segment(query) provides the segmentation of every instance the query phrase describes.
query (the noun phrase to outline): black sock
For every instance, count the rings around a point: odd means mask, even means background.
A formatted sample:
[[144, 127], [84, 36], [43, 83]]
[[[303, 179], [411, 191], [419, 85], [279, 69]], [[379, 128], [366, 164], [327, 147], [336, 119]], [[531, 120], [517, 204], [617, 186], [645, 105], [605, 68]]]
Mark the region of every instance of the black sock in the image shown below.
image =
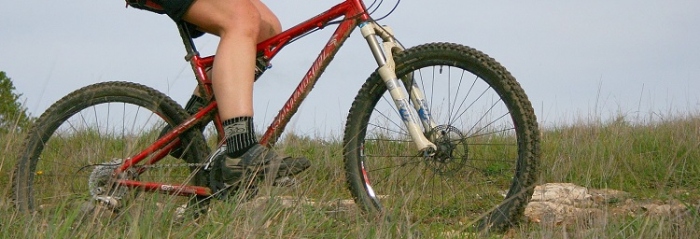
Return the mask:
[[199, 96], [193, 94], [185, 106], [185, 110], [191, 115], [197, 113], [202, 107], [206, 106], [207, 100]]
[[222, 122], [224, 128], [227, 147], [227, 154], [229, 157], [236, 158], [241, 156], [249, 149], [253, 146], [258, 143], [254, 130], [252, 117], [237, 117], [229, 119]]

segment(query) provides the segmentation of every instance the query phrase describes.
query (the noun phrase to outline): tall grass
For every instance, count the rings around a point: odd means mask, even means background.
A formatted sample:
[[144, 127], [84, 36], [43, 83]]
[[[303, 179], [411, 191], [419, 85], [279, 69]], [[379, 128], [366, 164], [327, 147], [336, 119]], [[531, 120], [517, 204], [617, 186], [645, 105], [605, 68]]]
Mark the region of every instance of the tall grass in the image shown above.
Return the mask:
[[[542, 136], [543, 145], [542, 178], [550, 182], [572, 182], [585, 186], [597, 188], [612, 188], [632, 192], [641, 197], [656, 197], [662, 199], [669, 199], [686, 195], [700, 200], [697, 193], [700, 188], [700, 138], [700, 118], [696, 116], [683, 116], [668, 120], [643, 124], [632, 123], [620, 117], [613, 121], [604, 123], [598, 122], [582, 123], [545, 130]], [[690, 191], [695, 193], [681, 193]]]
[[[282, 197], [265, 197], [249, 202], [232, 199], [228, 201], [214, 201], [207, 216], [194, 220], [176, 220], [175, 210], [180, 206], [172, 196], [146, 193], [135, 196], [134, 202], [116, 214], [108, 210], [98, 210], [94, 213], [83, 214], [78, 210], [61, 210], [73, 207], [72, 202], [58, 202], [59, 206], [30, 215], [17, 212], [11, 204], [9, 180], [23, 136], [19, 134], [0, 135], [0, 145], [3, 150], [0, 160], [0, 222], [0, 238], [267, 238], [389, 238], [414, 236], [409, 224], [401, 220], [386, 222], [364, 217], [355, 206], [347, 205], [345, 200], [350, 198], [345, 182], [342, 164], [342, 146], [339, 139], [322, 140], [290, 134], [277, 146], [288, 155], [303, 155], [313, 160], [313, 167], [301, 176], [301, 184], [290, 188], [262, 188], [260, 196], [286, 196]], [[603, 220], [583, 220], [572, 225], [551, 225], [524, 221], [518, 228], [507, 233], [508, 238], [692, 238], [700, 234], [700, 215], [697, 209], [700, 198], [700, 116], [688, 115], [657, 122], [633, 123], [622, 118], [609, 122], [582, 122], [542, 129], [542, 157], [540, 182], [569, 182], [592, 188], [610, 188], [629, 192], [632, 200], [665, 202], [673, 200], [685, 204], [691, 209], [683, 215], [651, 215], [643, 213], [616, 215], [611, 211], [624, 202], [611, 202], [603, 207]], [[425, 237], [460, 238], [474, 236], [450, 231], [421, 232]]]

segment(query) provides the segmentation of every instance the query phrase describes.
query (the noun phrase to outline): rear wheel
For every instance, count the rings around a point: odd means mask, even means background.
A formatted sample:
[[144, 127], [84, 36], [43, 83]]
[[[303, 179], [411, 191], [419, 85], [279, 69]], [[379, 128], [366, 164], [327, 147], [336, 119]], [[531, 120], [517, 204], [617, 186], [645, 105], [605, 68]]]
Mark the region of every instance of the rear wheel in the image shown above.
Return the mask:
[[[200, 130], [189, 130], [180, 136], [181, 144], [185, 151], [185, 161], [168, 156], [153, 166], [145, 166], [143, 174], [133, 169], [115, 177], [111, 174], [125, 159], [138, 153], [157, 140], [161, 129], [167, 125], [179, 125], [187, 116], [186, 112], [174, 101], [160, 92], [142, 85], [123, 82], [107, 82], [84, 87], [64, 97], [53, 105], [37, 120], [26, 138], [13, 178], [13, 195], [16, 206], [22, 211], [37, 211], [46, 215], [69, 215], [73, 211], [90, 209], [98, 200], [121, 212], [140, 212], [155, 208], [173, 207], [197, 201], [197, 199], [158, 194], [144, 194], [140, 197], [123, 187], [116, 186], [114, 178], [135, 179], [173, 184], [208, 185], [207, 177], [197, 165], [209, 154]], [[124, 204], [139, 201], [129, 207]]]
[[518, 222], [533, 192], [539, 154], [539, 131], [534, 112], [523, 90], [506, 69], [483, 53], [461, 45], [442, 43], [435, 43], [420, 46], [403, 51], [395, 56], [397, 76], [402, 79], [404, 85], [416, 84], [422, 88], [435, 126], [423, 129], [424, 134], [439, 148], [434, 155], [426, 156], [417, 150], [404, 125], [391, 97], [376, 71], [362, 87], [354, 101], [347, 120], [344, 139], [345, 166], [349, 187], [357, 203], [370, 214], [382, 214], [394, 219], [407, 219], [410, 224], [432, 231], [463, 230], [466, 224], [478, 229], [503, 229]]

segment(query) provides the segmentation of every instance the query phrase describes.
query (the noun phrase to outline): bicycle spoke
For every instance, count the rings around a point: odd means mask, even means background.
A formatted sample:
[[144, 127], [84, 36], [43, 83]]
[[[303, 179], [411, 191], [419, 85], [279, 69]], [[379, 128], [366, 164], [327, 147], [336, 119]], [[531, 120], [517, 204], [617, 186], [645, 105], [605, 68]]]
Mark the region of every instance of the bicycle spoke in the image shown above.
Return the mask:
[[[492, 88], [489, 87], [483, 90], [479, 96], [469, 105], [459, 114], [454, 117], [455, 118], [450, 119], [449, 123], [452, 124], [459, 118], [461, 118], [466, 112], [470, 110], [472, 106], [476, 104], [481, 98], [482, 97]], [[467, 99], [465, 96], [465, 100]]]
[[388, 133], [395, 133], [400, 135], [404, 135], [405, 137], [409, 133], [403, 130], [399, 131], [401, 129], [399, 125], [394, 123], [393, 125], [399, 130], [394, 129], [382, 126], [378, 126], [380, 125], [370, 123], [369, 125], [373, 126], [377, 129], [379, 129], [387, 132]]
[[[464, 96], [464, 98], [460, 103], [458, 107], [454, 112], [456, 112], [460, 111], [460, 110], [468, 98], [471, 94], [471, 92], [476, 84], [479, 78], [480, 77], [476, 76], [475, 77], [470, 86], [470, 87]], [[455, 118], [459, 118], [461, 116], [455, 116], [454, 119], [452, 114], [449, 114], [448, 117], [448, 122], [453, 122], [457, 119]], [[461, 78], [460, 76], [460, 84], [461, 86], [461, 82], [464, 76], [464, 74]], [[455, 100], [456, 102], [458, 96], [456, 93], [455, 96]], [[463, 71], [463, 74], [467, 73]], [[465, 109], [465, 111], [467, 110], [469, 109]]]
[[[500, 98], [498, 102], [493, 103], [485, 113], [477, 120], [467, 132], [472, 132], [476, 126], [480, 125], [480, 124], [482, 120], [487, 117], [488, 113], [492, 111], [497, 104], [500, 103]], [[489, 125], [493, 123], [494, 122], [491, 122], [486, 125], [482, 127], [486, 127]], [[499, 117], [500, 118], [504, 117], [506, 115]]]
[[506, 128], [501, 130], [488, 132], [489, 133], [477, 134], [472, 134], [466, 138], [476, 138], [491, 135], [495, 135], [501, 133], [512, 131], [513, 131], [516, 129], [513, 127], [509, 128]]
[[[453, 99], [451, 101], [457, 102], [459, 94], [461, 87], [464, 77], [465, 72], [463, 70], [461, 76], [460, 74], [458, 85], [456, 90], [454, 91], [456, 92]], [[450, 107], [450, 113], [448, 114], [451, 119], [452, 113], [458, 111], [461, 107], [463, 103], [463, 101], [455, 111], [454, 106]], [[465, 99], [469, 96], [469, 92], [467, 92], [466, 96], [465, 94]], [[451, 94], [448, 93], [448, 98]]]

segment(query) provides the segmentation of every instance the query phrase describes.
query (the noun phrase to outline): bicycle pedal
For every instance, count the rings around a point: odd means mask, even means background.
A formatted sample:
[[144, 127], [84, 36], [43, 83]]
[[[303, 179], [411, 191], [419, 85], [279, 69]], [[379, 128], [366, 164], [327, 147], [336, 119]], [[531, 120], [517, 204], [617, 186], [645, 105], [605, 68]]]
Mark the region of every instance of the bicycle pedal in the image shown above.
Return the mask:
[[114, 210], [118, 208], [119, 206], [119, 201], [117, 198], [109, 196], [96, 196], [94, 199], [99, 203], [97, 204], [104, 206], [109, 209], [112, 210]]
[[275, 179], [273, 186], [282, 187], [290, 187], [295, 186], [299, 183], [297, 179], [289, 177], [290, 176], [286, 176]]

